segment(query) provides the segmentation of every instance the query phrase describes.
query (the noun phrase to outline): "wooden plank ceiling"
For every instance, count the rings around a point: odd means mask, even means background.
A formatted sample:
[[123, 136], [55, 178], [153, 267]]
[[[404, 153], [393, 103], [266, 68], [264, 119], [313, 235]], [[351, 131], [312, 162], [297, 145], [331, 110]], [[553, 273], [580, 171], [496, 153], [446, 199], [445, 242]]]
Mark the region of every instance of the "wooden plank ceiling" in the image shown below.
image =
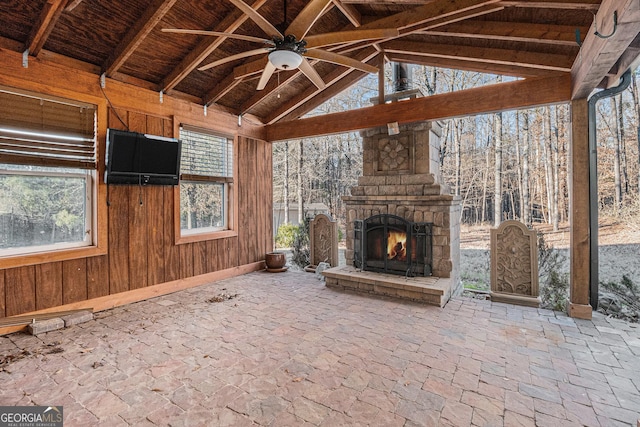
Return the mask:
[[[255, 90], [267, 60], [267, 52], [243, 58], [242, 53], [266, 46], [255, 42], [224, 37], [162, 32], [166, 28], [206, 30], [269, 38], [265, 31], [229, 0], [2, 0], [0, 4], [0, 47], [76, 67], [148, 89], [159, 91], [206, 105], [216, 104], [235, 114], [250, 114], [266, 124], [296, 119], [366, 75], [364, 71], [309, 58], [310, 64], [321, 77], [325, 87], [320, 89], [298, 70], [275, 72], [263, 90]], [[316, 17], [305, 37], [346, 30], [397, 29], [398, 34], [388, 38], [323, 46], [323, 50], [342, 54], [378, 67], [382, 55], [387, 60], [523, 77], [541, 77], [572, 72], [580, 49], [576, 39], [577, 29], [583, 42], [601, 7], [613, 12], [619, 0], [503, 0], [246, 0], [260, 15], [281, 31], [292, 23], [299, 14], [309, 13]], [[616, 59], [629, 62], [637, 57], [635, 35], [626, 38]], [[608, 64], [601, 75], [592, 73], [584, 79], [607, 79], [616, 75], [618, 69]], [[237, 54], [238, 59], [204, 70], [198, 68]], [[613, 24], [603, 22], [599, 27], [604, 34]], [[594, 47], [593, 56], [603, 55], [604, 47]]]

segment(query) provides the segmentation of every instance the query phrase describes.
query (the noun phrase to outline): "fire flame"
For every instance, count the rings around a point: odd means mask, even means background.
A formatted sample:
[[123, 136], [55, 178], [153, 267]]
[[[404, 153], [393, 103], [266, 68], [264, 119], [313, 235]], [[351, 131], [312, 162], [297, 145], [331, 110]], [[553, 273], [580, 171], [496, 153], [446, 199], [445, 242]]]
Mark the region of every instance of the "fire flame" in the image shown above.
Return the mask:
[[389, 231], [387, 241], [387, 255], [388, 259], [392, 260], [401, 261], [406, 261], [406, 232]]

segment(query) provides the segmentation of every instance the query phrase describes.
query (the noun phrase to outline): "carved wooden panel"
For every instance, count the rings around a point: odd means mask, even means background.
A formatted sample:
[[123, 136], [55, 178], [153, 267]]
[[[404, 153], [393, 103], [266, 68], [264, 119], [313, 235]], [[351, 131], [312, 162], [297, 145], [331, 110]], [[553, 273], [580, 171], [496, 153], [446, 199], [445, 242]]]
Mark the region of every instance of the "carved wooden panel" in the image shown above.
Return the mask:
[[522, 222], [512, 220], [503, 222], [498, 228], [491, 230], [491, 283], [492, 299], [508, 301], [500, 294], [509, 295], [508, 302], [515, 303], [524, 303], [528, 305], [536, 305], [535, 301], [525, 302], [528, 297], [537, 301], [538, 291], [538, 278], [536, 232], [527, 228]]
[[321, 262], [327, 262], [333, 267], [338, 266], [338, 243], [337, 222], [333, 220], [328, 216], [324, 214], [317, 214], [310, 223], [310, 256], [311, 264], [316, 266]]

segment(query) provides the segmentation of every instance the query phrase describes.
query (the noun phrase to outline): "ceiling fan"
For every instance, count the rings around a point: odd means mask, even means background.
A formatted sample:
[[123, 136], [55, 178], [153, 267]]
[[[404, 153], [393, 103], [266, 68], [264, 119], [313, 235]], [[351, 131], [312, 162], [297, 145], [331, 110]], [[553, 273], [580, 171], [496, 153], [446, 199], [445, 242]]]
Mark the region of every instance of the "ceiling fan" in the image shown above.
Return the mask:
[[306, 36], [307, 32], [320, 16], [331, 0], [311, 0], [285, 30], [281, 31], [250, 6], [241, 0], [229, 0], [252, 20], [270, 37], [269, 39], [231, 33], [200, 30], [163, 28], [163, 32], [217, 36], [265, 44], [266, 47], [250, 50], [226, 57], [203, 66], [197, 69], [202, 71], [236, 60], [268, 52], [268, 61], [262, 73], [257, 86], [257, 90], [262, 90], [276, 70], [289, 70], [298, 69], [320, 89], [324, 89], [325, 85], [323, 80], [306, 58], [310, 58], [352, 68], [371, 73], [379, 72], [377, 68], [347, 56], [318, 48], [333, 45], [349, 42], [357, 42], [398, 36], [398, 29], [377, 29], [342, 31]]

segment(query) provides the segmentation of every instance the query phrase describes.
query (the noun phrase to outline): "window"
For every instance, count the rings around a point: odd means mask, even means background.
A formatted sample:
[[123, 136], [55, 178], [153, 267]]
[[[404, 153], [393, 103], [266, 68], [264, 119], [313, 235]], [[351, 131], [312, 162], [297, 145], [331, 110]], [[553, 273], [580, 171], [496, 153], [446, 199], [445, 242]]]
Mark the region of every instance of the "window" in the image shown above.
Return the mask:
[[233, 140], [198, 128], [183, 126], [179, 129], [182, 142], [180, 193], [180, 236], [186, 236], [217, 232], [231, 229], [231, 203], [233, 180]]
[[0, 257], [88, 246], [95, 244], [93, 201], [95, 190], [96, 160], [96, 106], [4, 87], [0, 88]]

